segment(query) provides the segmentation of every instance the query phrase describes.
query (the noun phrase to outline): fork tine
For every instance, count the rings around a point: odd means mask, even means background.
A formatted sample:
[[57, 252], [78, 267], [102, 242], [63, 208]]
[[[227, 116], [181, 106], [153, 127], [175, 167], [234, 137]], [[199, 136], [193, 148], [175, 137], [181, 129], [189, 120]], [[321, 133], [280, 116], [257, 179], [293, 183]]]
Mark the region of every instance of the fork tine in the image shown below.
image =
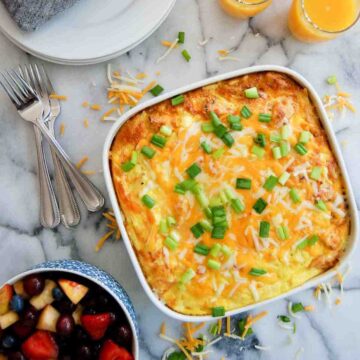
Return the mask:
[[37, 79], [35, 75], [35, 73], [32, 64], [29, 64], [29, 73], [33, 87], [35, 88], [36, 93], [37, 93], [41, 96], [42, 96], [42, 92]]
[[45, 81], [44, 81], [47, 88], [48, 93], [51, 94], [55, 92], [53, 88], [52, 84], [44, 67], [42, 63], [41, 65], [41, 68], [44, 75], [44, 77]]
[[34, 96], [37, 97], [37, 94], [35, 93], [33, 88], [31, 87], [30, 86], [28, 82], [29, 82], [27, 78], [27, 82], [24, 78], [24, 74], [22, 69], [19, 65], [19, 70], [20, 74], [19, 74], [14, 71], [13, 72], [14, 74], [20, 81], [29, 93]]
[[8, 76], [9, 76], [16, 85], [20, 92], [25, 98], [25, 99], [30, 97], [28, 96], [30, 95], [25, 87], [24, 87], [22, 83], [21, 82], [21, 85], [15, 77], [16, 73], [15, 74], [14, 70], [11, 70], [11, 72], [7, 71]]
[[[9, 97], [10, 99], [17, 108], [21, 106], [21, 104], [20, 102], [12, 92], [7, 87], [5, 83], [4, 82], [0, 80], [0, 84], [6, 93]], [[4, 79], [4, 76], [5, 75], [1, 74], [3, 77]]]
[[[2, 73], [2, 75], [7, 84], [11, 89], [12, 91], [16, 96], [20, 103], [22, 103], [26, 102], [26, 100], [20, 93], [17, 88], [16, 84], [14, 85], [15, 84], [11, 82], [11, 79], [7, 79], [9, 78], [3, 74], [5, 73]], [[10, 76], [7, 70], [6, 73], [9, 77]]]
[[43, 78], [42, 78], [38, 68], [37, 64], [34, 64], [35, 71], [36, 77], [40, 86], [42, 93], [41, 95], [48, 101], [49, 100], [48, 96], [48, 92]]

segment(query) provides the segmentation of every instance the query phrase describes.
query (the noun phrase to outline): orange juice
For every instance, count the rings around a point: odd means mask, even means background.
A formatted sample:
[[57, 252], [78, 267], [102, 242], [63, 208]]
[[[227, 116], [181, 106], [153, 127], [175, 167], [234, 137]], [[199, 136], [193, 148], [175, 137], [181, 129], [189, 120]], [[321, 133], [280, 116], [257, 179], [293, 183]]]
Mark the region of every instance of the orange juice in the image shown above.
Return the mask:
[[288, 22], [289, 28], [295, 37], [301, 41], [310, 42], [317, 42], [332, 39], [350, 27], [356, 22], [359, 12], [359, 0], [293, 0], [289, 14]]
[[230, 15], [235, 17], [244, 19], [250, 17], [252, 17], [256, 15], [267, 8], [271, 4], [272, 0], [219, 0], [219, 4], [223, 9], [226, 12]]

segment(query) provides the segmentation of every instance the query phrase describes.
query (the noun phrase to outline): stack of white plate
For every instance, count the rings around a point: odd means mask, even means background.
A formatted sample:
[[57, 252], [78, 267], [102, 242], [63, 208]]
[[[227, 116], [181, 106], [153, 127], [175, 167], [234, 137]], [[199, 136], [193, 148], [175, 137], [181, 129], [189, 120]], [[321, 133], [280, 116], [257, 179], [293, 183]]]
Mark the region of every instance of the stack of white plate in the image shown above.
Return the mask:
[[56, 16], [34, 32], [28, 33], [22, 32], [10, 17], [3, 4], [0, 1], [0, 30], [17, 46], [39, 58], [52, 62], [71, 65], [84, 65], [102, 62], [118, 56], [128, 51], [143, 41], [155, 31], [166, 18], [173, 6], [176, 0], [81, 0], [63, 13]]

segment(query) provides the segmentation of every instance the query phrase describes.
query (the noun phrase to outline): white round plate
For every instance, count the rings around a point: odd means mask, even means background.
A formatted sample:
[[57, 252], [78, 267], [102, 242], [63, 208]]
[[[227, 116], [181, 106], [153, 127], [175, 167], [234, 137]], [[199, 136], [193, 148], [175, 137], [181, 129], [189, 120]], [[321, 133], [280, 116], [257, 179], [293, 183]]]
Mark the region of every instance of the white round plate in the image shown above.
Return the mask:
[[104, 1], [94, 0], [82, 0], [63, 13], [56, 16], [34, 32], [29, 33], [21, 32], [12, 19], [0, 1], [0, 29], [11, 41], [24, 50], [42, 59], [58, 63], [79, 65], [95, 63], [108, 60], [130, 50], [151, 35], [165, 19], [174, 5], [176, 0], [108, 0]]

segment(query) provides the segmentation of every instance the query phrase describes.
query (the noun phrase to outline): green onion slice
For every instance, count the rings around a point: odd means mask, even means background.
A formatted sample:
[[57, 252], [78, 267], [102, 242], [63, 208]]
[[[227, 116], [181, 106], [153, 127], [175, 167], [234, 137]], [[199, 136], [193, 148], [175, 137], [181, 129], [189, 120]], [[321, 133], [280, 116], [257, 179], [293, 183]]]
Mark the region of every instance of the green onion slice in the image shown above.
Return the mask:
[[259, 98], [259, 96], [258, 91], [256, 87], [251, 87], [253, 88], [249, 88], [244, 91], [245, 97], [250, 99], [254, 99]]
[[257, 268], [251, 268], [249, 272], [250, 275], [255, 276], [261, 276], [267, 273], [267, 271], [263, 269]]
[[171, 104], [174, 106], [180, 105], [180, 104], [184, 103], [185, 99], [185, 97], [182, 93], [181, 95], [179, 95], [171, 99]]
[[264, 211], [268, 204], [267, 203], [264, 199], [260, 198], [254, 203], [253, 208], [258, 214], [260, 214]]
[[150, 91], [153, 96], [158, 96], [162, 91], [163, 93], [164, 88], [161, 85], [157, 84], [157, 85], [150, 90]]
[[214, 307], [210, 310], [212, 310], [212, 316], [215, 317], [220, 317], [225, 315], [225, 308], [222, 306], [218, 306], [220, 307]]
[[150, 197], [149, 195], [145, 194], [141, 199], [144, 205], [150, 209], [154, 207], [155, 203], [155, 200]]

